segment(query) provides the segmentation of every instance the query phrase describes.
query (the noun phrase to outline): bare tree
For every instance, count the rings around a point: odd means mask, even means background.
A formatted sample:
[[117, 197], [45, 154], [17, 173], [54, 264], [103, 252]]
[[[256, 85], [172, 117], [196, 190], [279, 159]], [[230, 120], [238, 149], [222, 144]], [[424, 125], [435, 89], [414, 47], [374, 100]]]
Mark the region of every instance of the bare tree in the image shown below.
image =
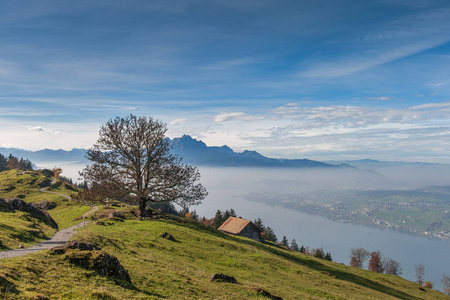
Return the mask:
[[81, 173], [90, 188], [82, 196], [90, 200], [99, 201], [109, 198], [138, 202], [141, 217], [146, 216], [146, 208], [148, 203], [157, 202], [174, 202], [183, 207], [199, 204], [207, 195], [206, 189], [198, 182], [200, 174], [197, 168], [182, 164], [180, 158], [170, 153], [169, 141], [164, 137], [167, 129], [165, 124], [150, 117], [139, 117], [131, 115], [123, 118], [119, 117], [110, 120], [100, 128], [98, 141], [87, 151], [87, 158], [94, 163], [85, 168]]
[[383, 259], [382, 263], [384, 270], [385, 274], [397, 275], [398, 276], [402, 274], [402, 269], [399, 263], [393, 259], [391, 258], [387, 258]]
[[441, 283], [443, 286], [443, 292], [448, 295], [450, 295], [450, 275], [444, 273], [442, 276]]
[[379, 251], [375, 251], [370, 253], [371, 259], [370, 257], [369, 264], [369, 270], [375, 272], [379, 273], [383, 273], [384, 270], [381, 259], [382, 261], [381, 252]]
[[350, 265], [354, 267], [363, 268], [363, 264], [369, 257], [370, 256], [368, 251], [362, 248], [352, 248], [350, 258], [351, 258]]
[[417, 264], [415, 265], [416, 277], [416, 282], [421, 285], [425, 284], [424, 283], [425, 268], [424, 267], [422, 264]]

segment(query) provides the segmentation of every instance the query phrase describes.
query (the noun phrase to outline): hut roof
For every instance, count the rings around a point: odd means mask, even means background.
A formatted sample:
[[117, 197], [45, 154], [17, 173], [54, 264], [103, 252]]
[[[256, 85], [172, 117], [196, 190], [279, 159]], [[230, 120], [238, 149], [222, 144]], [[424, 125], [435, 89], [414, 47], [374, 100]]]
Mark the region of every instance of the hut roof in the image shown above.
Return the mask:
[[231, 217], [230, 217], [217, 229], [231, 234], [238, 234], [249, 224], [254, 225], [252, 226], [256, 228], [256, 230], [260, 231], [259, 230], [251, 221], [239, 218]]

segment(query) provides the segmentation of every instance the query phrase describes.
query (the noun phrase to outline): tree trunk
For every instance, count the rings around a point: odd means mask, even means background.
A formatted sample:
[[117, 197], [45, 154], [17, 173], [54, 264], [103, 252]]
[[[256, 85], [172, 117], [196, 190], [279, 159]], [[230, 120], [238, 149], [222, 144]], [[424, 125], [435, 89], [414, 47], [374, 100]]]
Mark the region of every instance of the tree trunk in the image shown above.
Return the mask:
[[147, 217], [146, 204], [146, 198], [140, 198], [139, 201], [140, 218], [141, 220], [143, 217]]

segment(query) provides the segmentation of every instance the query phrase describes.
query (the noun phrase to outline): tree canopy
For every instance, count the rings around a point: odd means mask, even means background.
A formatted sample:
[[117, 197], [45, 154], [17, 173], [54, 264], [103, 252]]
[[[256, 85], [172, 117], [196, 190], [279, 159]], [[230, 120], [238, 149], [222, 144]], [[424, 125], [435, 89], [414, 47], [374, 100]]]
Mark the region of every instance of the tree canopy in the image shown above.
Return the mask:
[[362, 268], [364, 263], [369, 257], [370, 255], [368, 251], [363, 248], [352, 248], [350, 258], [351, 258], [350, 265], [354, 267]]
[[15, 169], [24, 170], [32, 170], [33, 168], [31, 161], [27, 159], [21, 158], [19, 159], [11, 154], [7, 157], [3, 156], [5, 155], [0, 154], [0, 172], [2, 171]]
[[381, 253], [380, 251], [375, 251], [370, 253], [369, 268], [369, 270], [375, 272], [379, 273], [383, 273], [384, 272], [384, 268], [382, 264], [382, 260]]
[[90, 189], [82, 195], [86, 200], [103, 201], [107, 198], [112, 198], [120, 200], [125, 200], [139, 203], [140, 216], [146, 216], [146, 208], [148, 203], [174, 202], [183, 207], [200, 204], [207, 194], [206, 189], [198, 182], [200, 174], [197, 168], [182, 163], [181, 158], [171, 153], [168, 140], [165, 136], [167, 129], [165, 124], [150, 117], [138, 117], [134, 114], [109, 120], [106, 124], [100, 127], [98, 141], [87, 151], [87, 158], [94, 163], [88, 166], [80, 173], [85, 179]]

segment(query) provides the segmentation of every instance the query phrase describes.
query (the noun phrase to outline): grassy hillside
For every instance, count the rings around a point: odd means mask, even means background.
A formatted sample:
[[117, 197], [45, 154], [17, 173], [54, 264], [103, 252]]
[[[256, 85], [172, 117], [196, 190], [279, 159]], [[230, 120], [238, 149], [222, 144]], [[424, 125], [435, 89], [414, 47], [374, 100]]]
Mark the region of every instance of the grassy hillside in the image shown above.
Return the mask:
[[[231, 237], [196, 223], [168, 220], [156, 220], [146, 221], [126, 220], [125, 222], [109, 221], [104, 225], [90, 224], [85, 230], [78, 233], [76, 239], [95, 243], [110, 254], [117, 257], [130, 274], [132, 283], [116, 281], [100, 275], [93, 270], [89, 270], [68, 262], [64, 255], [54, 255], [47, 251], [20, 258], [0, 260], [0, 278], [5, 286], [14, 286], [9, 290], [8, 299], [21, 299], [44, 295], [52, 299], [156, 299], [160, 298], [179, 299], [268, 299], [258, 293], [258, 289], [262, 289], [274, 295], [287, 299], [446, 299], [449, 298], [435, 290], [422, 290], [419, 285], [396, 276], [378, 274], [344, 265], [317, 259], [284, 249], [272, 243], [262, 244], [245, 238]], [[211, 274], [220, 272], [235, 277], [239, 283], [209, 283]], [[175, 236], [176, 242], [159, 237], [162, 232], [167, 232]]]
[[[79, 222], [74, 220], [85, 212], [89, 211], [90, 207], [54, 194], [45, 193], [40, 191], [41, 188], [50, 184], [51, 179], [36, 171], [17, 172], [16, 170], [0, 172], [0, 198], [16, 198], [21, 199], [27, 202], [40, 202], [47, 201], [52, 202], [54, 207], [47, 211], [57, 223], [60, 229], [67, 228]], [[18, 211], [13, 212], [0, 208], [0, 250], [14, 249], [19, 247], [19, 245], [29, 246], [44, 240], [53, 235], [56, 231], [40, 219], [29, 213]], [[60, 182], [50, 189], [51, 191], [67, 195], [77, 192], [70, 186]]]
[[[93, 243], [117, 258], [130, 273], [131, 283], [103, 276], [93, 269], [85, 267], [81, 262], [88, 257], [89, 251], [72, 250], [65, 254], [55, 254], [50, 251], [44, 251], [21, 257], [0, 260], [0, 298], [7, 299], [236, 299], [271, 299], [271, 295], [288, 299], [450, 299], [440, 292], [423, 288], [417, 284], [392, 275], [383, 275], [295, 253], [272, 243], [259, 243], [245, 238], [228, 236], [202, 224], [173, 217], [164, 219], [136, 221], [130, 212], [133, 207], [121, 207], [113, 206], [98, 212], [98, 216], [106, 216], [114, 209], [123, 210], [127, 220], [105, 219], [99, 224], [92, 222], [83, 229], [79, 230], [74, 239]], [[49, 211], [58, 223], [66, 227], [73, 223], [73, 219], [89, 209], [69, 201], [60, 196], [40, 193], [38, 181], [44, 179], [40, 173], [17, 175], [14, 171], [0, 174], [3, 193], [13, 197], [20, 190], [26, 201], [41, 201], [45, 198], [55, 202], [57, 206]], [[13, 231], [22, 239], [31, 228], [27, 222], [33, 222], [17, 213], [0, 212], [0, 234], [2, 238]], [[215, 273], [223, 273], [235, 277], [239, 283], [210, 283], [209, 278]], [[70, 188], [61, 185], [53, 190], [70, 194]], [[176, 242], [160, 237], [164, 231], [174, 236]], [[75, 259], [78, 263], [71, 263], [68, 258]], [[42, 237], [35, 237], [30, 242], [37, 241]]]

